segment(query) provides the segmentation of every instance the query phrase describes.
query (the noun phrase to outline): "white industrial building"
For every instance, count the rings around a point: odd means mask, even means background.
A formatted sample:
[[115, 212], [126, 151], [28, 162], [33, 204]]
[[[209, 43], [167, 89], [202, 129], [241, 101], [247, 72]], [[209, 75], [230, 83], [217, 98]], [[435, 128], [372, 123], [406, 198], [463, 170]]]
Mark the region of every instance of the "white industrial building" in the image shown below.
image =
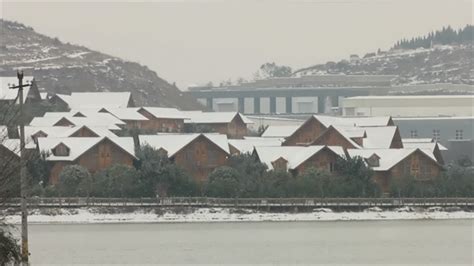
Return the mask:
[[418, 96], [359, 96], [346, 98], [342, 100], [342, 110], [344, 116], [390, 116], [394, 117], [431, 116], [473, 116], [474, 95], [435, 95], [437, 96], [428, 95]]

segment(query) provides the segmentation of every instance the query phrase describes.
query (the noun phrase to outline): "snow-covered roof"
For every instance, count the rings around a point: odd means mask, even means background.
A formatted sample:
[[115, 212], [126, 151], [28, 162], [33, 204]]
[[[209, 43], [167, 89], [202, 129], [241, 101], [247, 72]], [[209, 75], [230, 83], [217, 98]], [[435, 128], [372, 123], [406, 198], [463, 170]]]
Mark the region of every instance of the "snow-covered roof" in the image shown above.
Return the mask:
[[[10, 89], [10, 87], [19, 85], [18, 84], [18, 79], [15, 75], [15, 77], [0, 77], [0, 101], [5, 100], [11, 101], [14, 100], [17, 104], [19, 100], [16, 100], [18, 95], [18, 89]], [[34, 79], [34, 77], [30, 76], [24, 76], [23, 80], [23, 84], [30, 84]], [[26, 101], [30, 88], [30, 86], [28, 86], [23, 88], [24, 102]]]
[[138, 112], [139, 108], [104, 108], [105, 110], [114, 116], [121, 120], [126, 121], [130, 120], [139, 121], [144, 121], [148, 120], [147, 118]]
[[402, 140], [403, 144], [408, 143], [429, 143], [434, 142], [434, 138], [403, 138]]
[[344, 133], [344, 135], [350, 138], [363, 138], [366, 136], [366, 132], [365, 128], [350, 126], [332, 125], [335, 128], [340, 132]]
[[236, 116], [240, 116], [242, 120], [245, 124], [253, 124], [253, 121], [249, 119], [245, 116], [237, 112], [213, 112], [191, 111], [184, 111], [183, 113], [189, 117], [189, 120], [183, 121], [186, 123], [208, 124], [225, 123], [230, 123]]
[[334, 125], [330, 125], [327, 130], [326, 130], [318, 137], [312, 142], [314, 143], [318, 141], [319, 139], [323, 137], [323, 135], [328, 134], [327, 132], [330, 132], [331, 128], [332, 129], [336, 131], [354, 147], [360, 149], [358, 148], [363, 148], [353, 140], [351, 139], [350, 135], [351, 133], [348, 134], [346, 131], [347, 129], [347, 127], [336, 126]]
[[25, 140], [27, 148], [34, 148], [36, 144], [33, 142], [32, 136], [40, 132], [42, 132], [48, 136], [45, 137], [52, 138], [62, 138], [71, 137], [75, 133], [85, 127], [86, 127], [100, 137], [107, 137], [111, 138], [118, 137], [106, 127], [97, 127], [83, 126], [63, 127], [43, 126], [45, 127], [25, 126]]
[[[58, 115], [57, 113], [47, 113], [42, 117], [36, 117], [30, 122], [30, 126], [53, 126], [61, 120], [65, 118], [66, 119], [76, 126], [80, 126], [84, 125], [92, 127], [106, 127], [111, 130], [120, 130], [120, 126], [119, 128], [118, 125], [125, 125], [125, 123], [111, 114], [107, 113], [100, 113], [93, 111], [86, 111], [83, 110], [79, 111], [74, 111], [66, 113], [62, 112]], [[87, 117], [77, 116], [73, 116], [79, 112]]]
[[301, 125], [270, 125], [266, 129], [261, 136], [265, 138], [273, 138], [278, 137], [282, 138], [287, 137], [293, 134], [300, 126]]
[[363, 139], [363, 148], [374, 149], [378, 148], [381, 149], [386, 149], [390, 148], [393, 139], [397, 131], [397, 126], [384, 126], [382, 127], [365, 127], [364, 129], [366, 133], [366, 138]]
[[[51, 161], [73, 161], [77, 159], [86, 152], [105, 139], [109, 140], [118, 146], [126, 152], [135, 158], [135, 151], [133, 138], [129, 137], [117, 137], [113, 138], [101, 137], [100, 138], [94, 137], [91, 138], [87, 137], [74, 137], [72, 138], [38, 138], [38, 143], [39, 151], [48, 154], [46, 160]], [[70, 149], [68, 156], [56, 156], [52, 154], [52, 149], [62, 143]]]
[[418, 148], [428, 150], [432, 152], [435, 150], [436, 146], [438, 146], [439, 150], [442, 151], [447, 151], [448, 149], [444, 146], [437, 142], [409, 142], [407, 143], [403, 142], [404, 147], [407, 148]]
[[151, 114], [155, 117], [157, 118], [176, 119], [188, 119], [188, 116], [185, 114], [186, 113], [175, 108], [155, 107], [142, 107], [138, 109], [140, 109], [144, 110]]
[[100, 108], [102, 107], [117, 108], [127, 108], [131, 98], [131, 92], [73, 92], [70, 96], [57, 95], [67, 103], [70, 109]]
[[387, 171], [389, 170], [401, 161], [413, 153], [417, 150], [421, 151], [422, 153], [426, 155], [430, 158], [437, 163], [437, 161], [433, 153], [426, 150], [414, 148], [404, 148], [400, 149], [348, 149], [347, 151], [350, 157], [352, 158], [356, 157], [360, 157], [366, 159], [370, 158], [375, 153], [379, 158], [379, 166], [371, 167], [374, 171]]
[[252, 137], [254, 138], [234, 139], [230, 139], [228, 140], [230, 145], [231, 145], [235, 148], [241, 153], [252, 153], [254, 149], [254, 147], [261, 146], [281, 146], [282, 140], [283, 139], [277, 138], [266, 138]]
[[2, 139], [4, 140], [0, 140], [0, 145], [5, 147], [6, 148], [11, 151], [18, 156], [20, 156], [20, 140], [18, 139]]
[[296, 168], [311, 157], [317, 153], [325, 148], [327, 148], [339, 155], [341, 158], [345, 158], [345, 154], [342, 147], [334, 146], [314, 145], [316, 146], [258, 146], [254, 148], [255, 152], [262, 163], [266, 164], [269, 170], [273, 170], [273, 162], [280, 158], [285, 159], [288, 163], [287, 168], [291, 170]]
[[314, 115], [313, 117], [322, 123], [325, 127], [329, 127], [330, 125], [349, 126], [367, 127], [382, 126], [387, 126], [391, 118], [390, 116], [385, 116], [363, 117], [340, 117], [330, 116]]
[[0, 141], [4, 140], [4, 139], [8, 138], [8, 130], [7, 126], [1, 125], [0, 126]]
[[193, 133], [191, 134], [169, 134], [147, 135], [139, 135], [140, 145], [148, 145], [152, 147], [157, 150], [161, 148], [167, 151], [169, 157], [173, 156], [182, 149], [194, 140], [202, 135], [203, 136], [215, 144], [228, 154], [230, 153], [229, 148], [227, 136], [224, 134], [205, 134]]

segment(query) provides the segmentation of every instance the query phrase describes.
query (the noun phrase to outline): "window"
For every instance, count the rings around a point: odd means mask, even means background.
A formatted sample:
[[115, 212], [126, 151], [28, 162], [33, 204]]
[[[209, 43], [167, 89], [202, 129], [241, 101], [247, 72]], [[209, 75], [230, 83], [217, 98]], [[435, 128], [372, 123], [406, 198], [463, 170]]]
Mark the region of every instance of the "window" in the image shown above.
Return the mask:
[[52, 149], [52, 152], [54, 156], [69, 156], [70, 151], [68, 147], [62, 143], [56, 146], [56, 147]]
[[433, 132], [433, 138], [437, 141], [441, 140], [440, 139], [440, 130], [438, 129], [434, 129]]
[[418, 137], [417, 130], [411, 130], [410, 133], [411, 138], [417, 138]]
[[463, 130], [456, 130], [456, 132], [455, 139], [459, 140], [463, 139]]

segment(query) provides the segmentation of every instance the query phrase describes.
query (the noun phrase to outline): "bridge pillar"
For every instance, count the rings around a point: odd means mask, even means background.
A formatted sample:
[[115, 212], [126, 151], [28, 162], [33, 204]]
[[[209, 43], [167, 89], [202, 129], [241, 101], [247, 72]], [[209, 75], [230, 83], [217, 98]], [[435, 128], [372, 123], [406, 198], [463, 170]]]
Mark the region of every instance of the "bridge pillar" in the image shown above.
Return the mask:
[[321, 95], [319, 96], [318, 97], [318, 104], [317, 109], [318, 107], [318, 113], [325, 113], [326, 97], [325, 95]]
[[275, 114], [276, 112], [276, 97], [270, 97], [270, 112], [271, 114]]
[[256, 114], [260, 114], [260, 97], [254, 97], [254, 113]]
[[286, 97], [286, 113], [291, 114], [292, 112], [292, 97]]
[[213, 99], [212, 97], [208, 97], [207, 100], [207, 104], [206, 104], [209, 109], [212, 110], [213, 110]]
[[244, 113], [245, 109], [244, 97], [243, 99], [243, 97], [239, 97], [238, 100], [238, 112], [243, 113]]

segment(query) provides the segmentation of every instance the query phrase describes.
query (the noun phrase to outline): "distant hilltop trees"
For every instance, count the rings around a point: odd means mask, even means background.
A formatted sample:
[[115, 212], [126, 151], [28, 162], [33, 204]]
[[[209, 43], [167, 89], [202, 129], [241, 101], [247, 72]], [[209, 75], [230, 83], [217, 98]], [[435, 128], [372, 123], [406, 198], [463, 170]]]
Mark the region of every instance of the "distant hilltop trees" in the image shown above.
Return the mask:
[[457, 44], [472, 43], [473, 39], [474, 27], [473, 25], [466, 25], [465, 27], [456, 31], [451, 26], [443, 27], [443, 29], [438, 31], [432, 32], [425, 36], [413, 38], [409, 40], [405, 39], [400, 40], [394, 45], [393, 49], [407, 49], [426, 48], [430, 48], [434, 44], [443, 44], [441, 45]]

